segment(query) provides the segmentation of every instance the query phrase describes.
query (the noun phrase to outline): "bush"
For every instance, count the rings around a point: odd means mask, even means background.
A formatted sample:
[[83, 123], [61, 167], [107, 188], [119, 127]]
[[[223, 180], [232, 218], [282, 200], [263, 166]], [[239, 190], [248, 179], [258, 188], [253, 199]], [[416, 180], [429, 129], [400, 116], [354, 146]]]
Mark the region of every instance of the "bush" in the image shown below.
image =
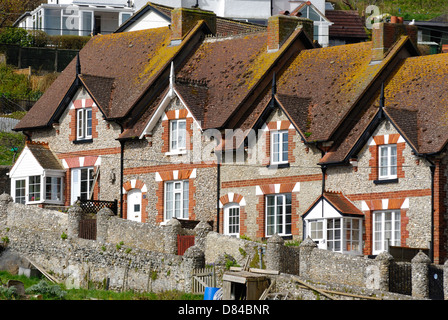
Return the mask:
[[19, 45], [25, 47], [27, 47], [31, 45], [32, 41], [32, 36], [25, 30], [21, 28], [5, 28], [0, 31], [0, 43], [5, 44], [12, 44]]
[[56, 285], [52, 285], [47, 282], [48, 281], [42, 280], [40, 282], [26, 289], [26, 293], [29, 294], [41, 294], [48, 298], [53, 298], [62, 300], [63, 299], [67, 293], [66, 291], [62, 290], [60, 286]]

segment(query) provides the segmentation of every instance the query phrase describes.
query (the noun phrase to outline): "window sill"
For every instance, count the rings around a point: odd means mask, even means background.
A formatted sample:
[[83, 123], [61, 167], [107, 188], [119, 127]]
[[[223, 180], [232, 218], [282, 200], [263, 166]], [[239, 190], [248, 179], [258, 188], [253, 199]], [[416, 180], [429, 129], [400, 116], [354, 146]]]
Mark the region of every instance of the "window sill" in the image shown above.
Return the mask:
[[79, 140], [74, 140], [73, 143], [75, 144], [79, 144], [92, 143], [93, 141], [93, 139], [77, 139]]
[[387, 179], [373, 180], [374, 184], [385, 184], [394, 183], [398, 183], [398, 178], [393, 178], [395, 179]]
[[179, 150], [177, 151], [173, 151], [165, 152], [165, 155], [168, 156], [174, 156], [183, 155], [187, 154], [187, 150]]
[[288, 168], [290, 167], [290, 163], [276, 163], [278, 164], [272, 163], [274, 164], [270, 164], [266, 166], [269, 169], [273, 169]]

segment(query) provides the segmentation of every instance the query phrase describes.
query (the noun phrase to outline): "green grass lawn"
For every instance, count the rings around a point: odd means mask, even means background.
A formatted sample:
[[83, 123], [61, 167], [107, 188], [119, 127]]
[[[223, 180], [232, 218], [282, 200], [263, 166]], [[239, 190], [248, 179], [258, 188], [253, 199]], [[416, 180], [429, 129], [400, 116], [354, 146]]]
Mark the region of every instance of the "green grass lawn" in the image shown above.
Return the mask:
[[[12, 275], [5, 271], [0, 271], [0, 300], [36, 300], [40, 299], [45, 300], [203, 300], [203, 295], [198, 295], [172, 290], [160, 293], [144, 292], [143, 293], [131, 291], [118, 292], [92, 289], [68, 289], [63, 285], [56, 285], [50, 282], [45, 279], [34, 277], [29, 278], [23, 275]], [[23, 282], [27, 294], [27, 298], [22, 298], [6, 290], [6, 283], [11, 279]]]

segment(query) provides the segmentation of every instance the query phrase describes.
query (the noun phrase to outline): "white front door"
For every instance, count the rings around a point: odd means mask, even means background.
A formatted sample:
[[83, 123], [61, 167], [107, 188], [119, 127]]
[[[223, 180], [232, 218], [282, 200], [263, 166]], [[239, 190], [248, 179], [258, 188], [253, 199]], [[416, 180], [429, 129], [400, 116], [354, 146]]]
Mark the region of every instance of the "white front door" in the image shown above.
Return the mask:
[[127, 201], [127, 219], [129, 220], [141, 222], [142, 199], [142, 194], [140, 189], [133, 189], [128, 192]]

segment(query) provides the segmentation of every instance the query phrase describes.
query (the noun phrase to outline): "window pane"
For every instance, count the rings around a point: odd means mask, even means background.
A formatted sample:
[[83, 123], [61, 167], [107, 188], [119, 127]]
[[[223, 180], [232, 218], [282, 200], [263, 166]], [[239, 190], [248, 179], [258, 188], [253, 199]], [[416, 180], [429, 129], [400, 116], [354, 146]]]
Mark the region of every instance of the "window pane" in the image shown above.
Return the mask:
[[166, 182], [165, 201], [166, 219], [168, 220], [172, 218], [173, 216], [173, 184], [172, 182], [168, 182], [167, 184]]
[[26, 201], [25, 194], [25, 180], [23, 179], [19, 180], [16, 180], [15, 185], [15, 202], [18, 203], [25, 204], [25, 199]]
[[189, 200], [189, 183], [188, 181], [184, 181], [183, 186], [183, 218], [187, 219], [188, 218]]
[[29, 179], [29, 193], [28, 200], [31, 201], [40, 201], [40, 176], [30, 176]]
[[92, 111], [91, 109], [87, 109], [86, 112], [86, 137], [91, 137], [92, 135]]
[[171, 149], [173, 149], [173, 150], [177, 149], [177, 122], [175, 121], [171, 121], [171, 136], [170, 134], [171, 142]]
[[178, 136], [178, 147], [179, 149], [184, 148], [182, 149], [186, 148], [186, 121], [179, 121]]
[[84, 123], [83, 116], [83, 112], [81, 108], [77, 113], [78, 120], [77, 124], [78, 128], [78, 138], [82, 138], [84, 137], [83, 128], [84, 130], [83, 121]]

